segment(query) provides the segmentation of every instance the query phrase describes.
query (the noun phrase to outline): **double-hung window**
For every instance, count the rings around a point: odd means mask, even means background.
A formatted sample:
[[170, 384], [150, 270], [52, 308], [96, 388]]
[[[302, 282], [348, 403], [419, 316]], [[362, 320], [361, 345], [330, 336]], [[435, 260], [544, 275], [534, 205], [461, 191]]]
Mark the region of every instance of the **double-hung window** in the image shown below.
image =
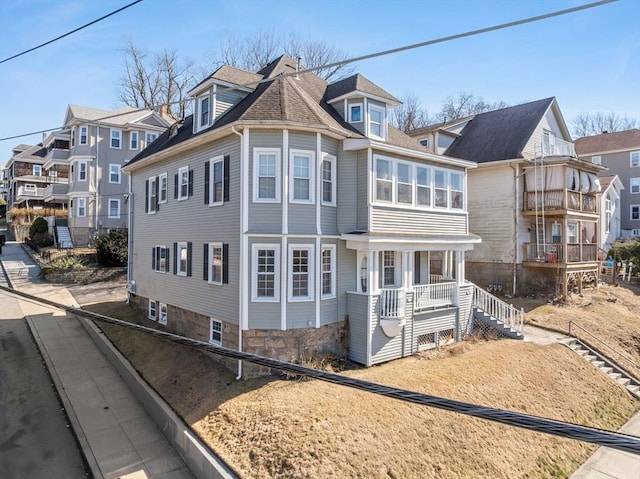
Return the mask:
[[385, 250], [381, 252], [382, 276], [382, 287], [394, 287], [396, 284], [396, 255], [394, 251]]
[[191, 250], [192, 250], [190, 242], [179, 242], [174, 244], [174, 273], [180, 276], [191, 276]]
[[85, 217], [86, 215], [86, 198], [77, 198], [77, 216], [80, 217]]
[[265, 149], [260, 149], [256, 148], [254, 151], [254, 175], [253, 198], [254, 202], [280, 202], [280, 150], [275, 148]]
[[376, 161], [376, 200], [384, 202], [392, 202], [393, 196], [392, 197], [393, 183], [393, 166], [392, 161], [378, 158]]
[[324, 245], [322, 248], [321, 265], [322, 299], [335, 297], [335, 279], [336, 249], [335, 245]]
[[199, 116], [198, 129], [205, 128], [209, 126], [210, 116], [210, 97], [206, 95], [206, 97], [199, 99]]
[[168, 198], [168, 183], [167, 172], [159, 175], [158, 179], [159, 183], [159, 188], [158, 186], [159, 192], [158, 203], [166, 203]]
[[291, 195], [290, 202], [314, 203], [314, 156], [313, 152], [297, 150], [291, 150], [290, 167], [290, 177], [291, 179], [290, 190]]
[[269, 244], [254, 244], [252, 247], [252, 265], [254, 270], [252, 285], [252, 301], [278, 301], [280, 289], [279, 286], [279, 260], [280, 250], [279, 245]]
[[152, 270], [156, 272], [165, 273], [169, 271], [169, 248], [163, 245], [159, 246], [154, 246], [152, 249]]
[[224, 182], [225, 178], [225, 163], [223, 155], [212, 159], [208, 169], [208, 173], [210, 176], [208, 184], [205, 186], [210, 188], [208, 205], [219, 205], [224, 203], [224, 194], [225, 186]]
[[83, 126], [79, 128], [79, 144], [82, 145], [87, 145], [88, 143], [88, 127], [84, 126]]
[[34, 176], [41, 176], [42, 174], [42, 165], [33, 165], [32, 170], [33, 177]]
[[137, 131], [131, 131], [130, 134], [130, 149], [133, 150], [137, 150], [138, 148], [139, 139], [139, 135]]
[[121, 130], [112, 128], [110, 131], [110, 147], [113, 148], [117, 149], [121, 149], [121, 138], [122, 134]]
[[157, 177], [154, 176], [148, 179], [147, 184], [147, 213], [155, 213], [157, 209], [158, 201], [158, 186]]
[[640, 167], [640, 151], [635, 151], [630, 153], [630, 167]]
[[221, 346], [222, 342], [222, 322], [211, 318], [210, 321], [210, 335], [209, 342], [214, 345]]
[[635, 177], [637, 178], [631, 178], [630, 181], [630, 193], [632, 194], [636, 194], [640, 193], [640, 177]]
[[164, 303], [159, 303], [159, 308], [158, 323], [164, 325], [168, 324], [167, 323], [168, 312], [167, 305]]
[[450, 204], [451, 208], [456, 209], [463, 209], [463, 174], [455, 172], [450, 172]]
[[118, 164], [109, 164], [109, 183], [114, 184], [120, 184], [121, 180], [120, 173], [120, 165]]
[[397, 203], [402, 204], [413, 204], [413, 182], [412, 165], [398, 162], [397, 165], [397, 186], [396, 190], [397, 198]]
[[640, 205], [630, 205], [630, 219], [633, 220], [640, 220]]
[[178, 200], [188, 199], [189, 194], [189, 170], [188, 166], [179, 169], [178, 174]]
[[416, 204], [420, 207], [431, 207], [431, 171], [429, 168], [417, 166], [416, 169]]
[[335, 206], [336, 204], [336, 181], [335, 177], [336, 173], [336, 159], [333, 155], [323, 154], [322, 169], [322, 204], [326, 205]]
[[289, 301], [302, 301], [313, 300], [314, 296], [313, 245], [289, 245]]
[[207, 266], [208, 270], [208, 279], [209, 283], [219, 285], [223, 284], [223, 272], [224, 268], [223, 253], [223, 243], [208, 243], [208, 262]]
[[381, 139], [385, 139], [385, 109], [381, 107], [371, 104], [369, 104], [368, 109], [368, 115], [369, 119], [368, 123], [369, 127], [369, 136]]
[[447, 172], [443, 170], [436, 169], [434, 172], [434, 182], [435, 204], [436, 207], [448, 207], [447, 188]]
[[88, 169], [87, 162], [80, 162], [78, 165], [78, 181], [87, 181]]
[[109, 203], [108, 218], [115, 219], [119, 219], [120, 217], [120, 199], [109, 199]]
[[157, 319], [157, 304], [155, 300], [153, 300], [149, 299], [148, 308], [148, 318], [153, 320], [154, 321], [158, 320]]

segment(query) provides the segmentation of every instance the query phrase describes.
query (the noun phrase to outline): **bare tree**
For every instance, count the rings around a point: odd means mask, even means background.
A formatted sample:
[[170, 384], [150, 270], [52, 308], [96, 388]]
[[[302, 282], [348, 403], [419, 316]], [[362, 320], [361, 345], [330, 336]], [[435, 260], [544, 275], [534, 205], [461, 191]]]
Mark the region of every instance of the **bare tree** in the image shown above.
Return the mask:
[[410, 94], [405, 97], [401, 98], [402, 104], [392, 110], [390, 120], [393, 125], [400, 130], [407, 133], [412, 130], [426, 126], [430, 124], [435, 123], [436, 119], [430, 115], [428, 111], [422, 107], [418, 98], [415, 94]]
[[572, 123], [573, 134], [575, 138], [594, 135], [598, 135], [604, 132], [610, 132], [623, 131], [640, 127], [640, 123], [638, 119], [627, 117], [622, 117], [614, 112], [606, 113], [598, 112], [593, 114], [591, 113], [583, 112], [578, 114], [573, 118]]
[[137, 47], [131, 43], [124, 49], [125, 59], [125, 70], [120, 79], [119, 85], [118, 98], [122, 103], [137, 108], [153, 108], [161, 112], [161, 105], [168, 105], [174, 102], [180, 102], [174, 105], [167, 106], [165, 112], [169, 114], [174, 118], [184, 118], [187, 108], [186, 96], [188, 89], [194, 84], [194, 65], [192, 61], [180, 61], [175, 51], [164, 51], [152, 56], [146, 51]]
[[445, 122], [451, 121], [473, 115], [506, 107], [509, 105], [502, 101], [491, 103], [487, 103], [484, 99], [469, 92], [462, 91], [456, 96], [449, 96], [442, 105], [442, 109], [437, 115], [439, 120]]
[[[220, 46], [210, 57], [210, 63], [216, 68], [226, 64], [250, 71], [258, 71], [281, 54], [285, 53], [295, 59], [300, 57], [304, 68], [314, 68], [333, 63], [341, 62], [347, 59], [347, 55], [335, 47], [322, 41], [301, 37], [295, 34], [291, 34], [287, 36], [278, 35], [272, 30], [258, 32], [252, 35], [227, 34], [220, 42]], [[317, 70], [316, 74], [328, 81], [335, 81], [348, 76], [354, 72], [354, 66], [350, 64], [341, 64], [331, 67]]]

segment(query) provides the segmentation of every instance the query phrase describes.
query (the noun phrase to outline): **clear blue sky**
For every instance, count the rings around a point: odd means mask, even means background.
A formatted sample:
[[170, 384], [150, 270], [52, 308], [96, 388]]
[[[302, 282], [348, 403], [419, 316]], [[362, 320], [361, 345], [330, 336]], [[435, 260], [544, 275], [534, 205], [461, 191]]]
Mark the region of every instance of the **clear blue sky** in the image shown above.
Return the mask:
[[[128, 41], [149, 51], [176, 50], [180, 56], [203, 63], [225, 32], [250, 32], [272, 28], [275, 32], [291, 32], [332, 43], [353, 57], [586, 4], [591, 0], [404, 0], [334, 0], [312, 1], [290, 0], [146, 0], [114, 16], [34, 52], [0, 64], [0, 138], [60, 126], [69, 103], [105, 109], [118, 107], [116, 91], [123, 68], [122, 50]], [[437, 113], [444, 99], [464, 90], [483, 97], [487, 102], [504, 101], [512, 105], [555, 95], [568, 125], [577, 113], [602, 111], [640, 118], [640, 0], [621, 0], [611, 4], [557, 18], [356, 63], [356, 70], [397, 97], [415, 94], [430, 112]], [[0, 0], [0, 60], [56, 37], [127, 4], [131, 0]], [[12, 147], [20, 143], [34, 144], [41, 140], [41, 134], [0, 142], [0, 164], [8, 162]]]

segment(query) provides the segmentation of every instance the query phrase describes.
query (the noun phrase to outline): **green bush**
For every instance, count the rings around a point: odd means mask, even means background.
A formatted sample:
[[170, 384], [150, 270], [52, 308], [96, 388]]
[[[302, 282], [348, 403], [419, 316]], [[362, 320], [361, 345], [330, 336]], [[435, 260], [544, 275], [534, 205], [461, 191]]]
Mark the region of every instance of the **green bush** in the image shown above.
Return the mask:
[[34, 236], [38, 234], [45, 233], [48, 231], [48, 224], [46, 220], [41, 217], [37, 217], [33, 222], [29, 230], [29, 235], [32, 240], [34, 240]]
[[84, 269], [86, 266], [82, 259], [72, 256], [64, 256], [56, 259], [50, 262], [46, 265], [41, 268], [40, 273], [41, 276], [45, 277], [52, 272], [61, 271]]
[[43, 232], [41, 233], [39, 232], [34, 234], [30, 234], [30, 240], [39, 247], [46, 247], [54, 245], [54, 237], [47, 232]]
[[121, 230], [114, 230], [107, 234], [98, 235], [95, 242], [96, 248], [97, 260], [100, 265], [108, 267], [121, 267], [127, 265], [128, 253], [128, 238], [127, 229]]

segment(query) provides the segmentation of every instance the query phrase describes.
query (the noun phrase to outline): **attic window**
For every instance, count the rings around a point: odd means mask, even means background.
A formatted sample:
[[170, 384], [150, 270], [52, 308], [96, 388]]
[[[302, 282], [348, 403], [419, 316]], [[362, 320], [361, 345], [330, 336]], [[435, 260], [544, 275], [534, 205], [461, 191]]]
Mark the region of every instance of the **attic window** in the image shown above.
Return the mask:
[[208, 96], [200, 99], [199, 119], [200, 117], [199, 124], [200, 128], [209, 126], [210, 112], [210, 99]]
[[419, 143], [423, 146], [427, 148], [429, 147], [429, 140], [430, 139], [427, 138], [419, 140]]
[[368, 109], [369, 123], [369, 136], [385, 140], [385, 109], [381, 107], [374, 105], [370, 104]]
[[362, 116], [362, 104], [354, 104], [349, 106], [349, 122], [352, 123], [356, 123], [361, 122], [363, 121]]

